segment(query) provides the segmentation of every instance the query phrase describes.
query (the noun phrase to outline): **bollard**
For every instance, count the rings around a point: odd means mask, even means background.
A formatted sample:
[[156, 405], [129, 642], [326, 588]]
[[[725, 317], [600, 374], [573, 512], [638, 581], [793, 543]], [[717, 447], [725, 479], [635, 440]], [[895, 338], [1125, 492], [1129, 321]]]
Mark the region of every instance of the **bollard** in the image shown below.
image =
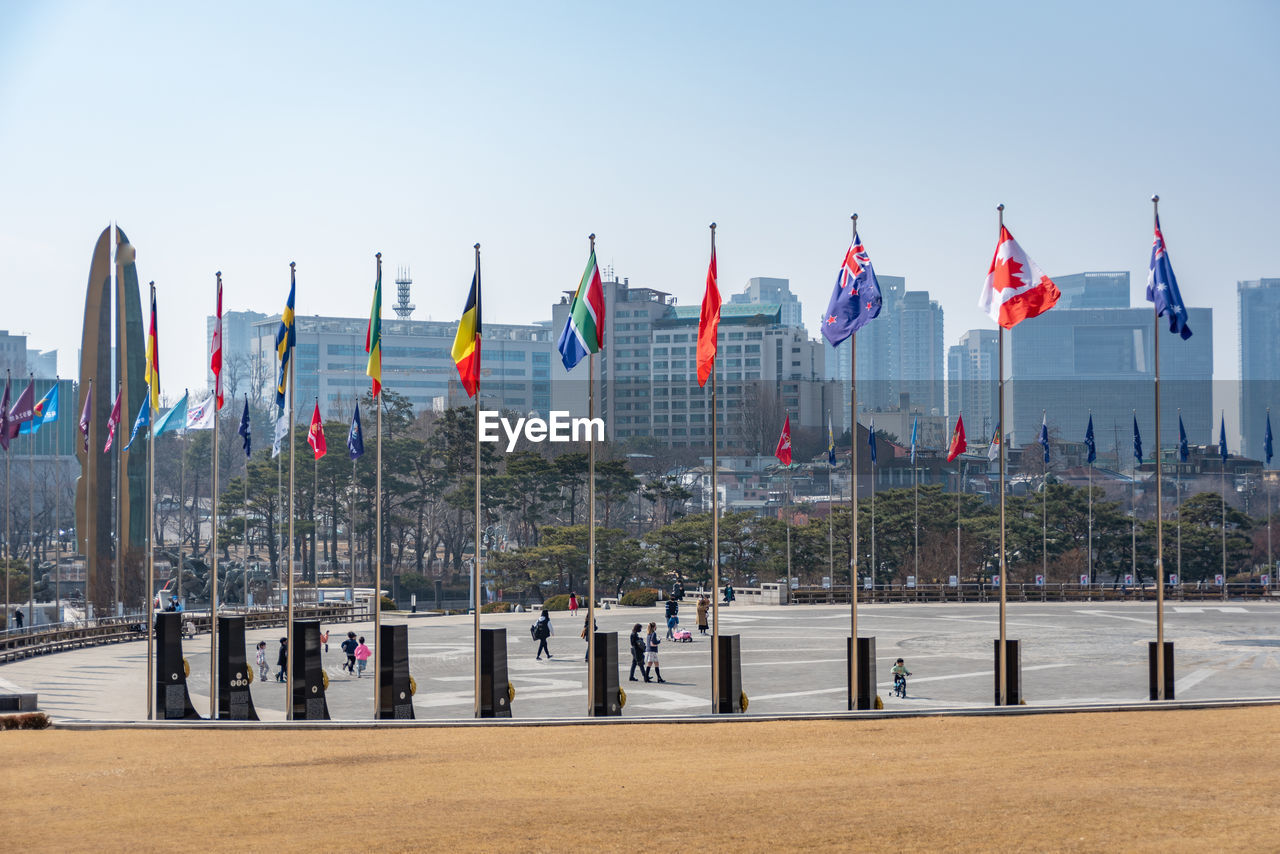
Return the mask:
[[[1022, 701], [1020, 671], [1020, 640], [1006, 639], [1006, 705], [1020, 705]], [[999, 674], [999, 638], [993, 641], [994, 667], [995, 705], [1000, 705]]]
[[180, 621], [183, 615], [177, 612], [162, 612], [155, 614], [156, 640], [155, 652], [156, 656], [155, 676], [156, 714], [158, 720], [202, 720], [192, 705], [187, 685], [184, 659], [182, 649]]
[[621, 716], [622, 710], [619, 695], [618, 646], [618, 634], [614, 632], [598, 632], [594, 633], [595, 652], [594, 669], [592, 676], [594, 683], [594, 692], [592, 716]]
[[294, 620], [293, 651], [289, 658], [293, 676], [292, 719], [296, 721], [305, 720], [330, 720], [324, 685], [324, 675], [321, 656], [320, 620]]
[[[875, 708], [877, 678], [876, 661], [876, 641], [874, 636], [858, 638], [858, 655], [857, 668], [858, 680], [856, 703], [852, 686], [848, 686], [847, 698], [849, 710], [870, 710]], [[846, 650], [847, 656], [852, 654], [852, 640], [846, 637]], [[846, 675], [850, 671], [846, 667]]]
[[250, 691], [250, 673], [245, 646], [245, 617], [220, 615], [217, 619], [218, 643], [218, 720], [259, 721]]
[[[1175, 699], [1174, 688], [1174, 643], [1170, 641], [1164, 641], [1164, 681], [1165, 685], [1164, 700], [1171, 700]], [[1157, 685], [1157, 643], [1153, 641], [1148, 643], [1149, 653], [1149, 680], [1150, 700], [1158, 700]]]
[[379, 690], [378, 719], [415, 719], [412, 696], [408, 649], [407, 625], [381, 624], [378, 646]]
[[502, 717], [511, 717], [511, 706], [508, 684], [506, 630], [501, 628], [481, 629], [481, 689], [479, 717], [483, 718]]

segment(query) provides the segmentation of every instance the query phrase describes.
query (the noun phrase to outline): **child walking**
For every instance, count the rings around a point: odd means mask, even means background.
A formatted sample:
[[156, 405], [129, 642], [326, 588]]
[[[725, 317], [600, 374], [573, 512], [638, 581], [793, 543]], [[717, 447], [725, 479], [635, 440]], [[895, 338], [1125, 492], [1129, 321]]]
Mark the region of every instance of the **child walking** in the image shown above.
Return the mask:
[[267, 646], [265, 641], [260, 641], [256, 647], [255, 659], [260, 675], [261, 681], [265, 682], [268, 676], [269, 670], [267, 658]]
[[361, 678], [366, 668], [368, 661], [372, 654], [365, 642], [365, 638], [360, 636], [354, 653], [357, 666], [357, 677]]

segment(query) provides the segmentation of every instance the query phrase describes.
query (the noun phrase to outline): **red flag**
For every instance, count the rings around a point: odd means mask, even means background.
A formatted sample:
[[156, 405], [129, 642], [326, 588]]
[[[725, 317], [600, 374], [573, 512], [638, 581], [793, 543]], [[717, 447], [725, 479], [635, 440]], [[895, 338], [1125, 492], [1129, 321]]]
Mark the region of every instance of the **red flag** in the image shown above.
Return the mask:
[[110, 451], [117, 426], [118, 426], [121, 420], [121, 399], [122, 391], [119, 389], [107, 423], [108, 429], [108, 434], [103, 451], [105, 453]]
[[967, 450], [967, 445], [963, 422], [962, 415], [958, 417], [951, 439], [948, 451], [947, 461], [950, 462]]
[[220, 271], [217, 277], [216, 316], [211, 345], [211, 361], [210, 366], [215, 378], [214, 388], [215, 406], [215, 412], [223, 407], [224, 398], [221, 380], [222, 366], [222, 285]]
[[314, 457], [317, 461], [327, 453], [327, 445], [322, 426], [320, 413], [317, 400], [313, 414], [308, 433], [307, 441], [314, 451]]
[[1053, 307], [1060, 297], [1060, 290], [1027, 255], [1005, 227], [1001, 226], [998, 245], [990, 266], [978, 306], [1001, 326], [1008, 329], [1025, 319], [1033, 318]]
[[706, 288], [702, 302], [697, 341], [697, 365], [699, 385], [704, 387], [713, 370], [716, 354], [718, 325], [720, 318], [721, 298], [717, 283], [717, 268], [713, 234], [713, 245], [710, 263], [706, 280]]
[[786, 466], [790, 466], [792, 462], [791, 432], [788, 415], [785, 419], [783, 429], [781, 434], [775, 451], [775, 455], [781, 464]]

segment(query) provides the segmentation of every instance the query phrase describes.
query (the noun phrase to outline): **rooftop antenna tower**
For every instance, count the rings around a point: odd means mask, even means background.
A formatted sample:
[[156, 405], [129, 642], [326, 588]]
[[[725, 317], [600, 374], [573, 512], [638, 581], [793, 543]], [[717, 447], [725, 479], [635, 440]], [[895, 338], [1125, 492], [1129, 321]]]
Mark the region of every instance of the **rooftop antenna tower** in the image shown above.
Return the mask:
[[408, 319], [416, 306], [410, 303], [410, 292], [412, 280], [409, 268], [398, 269], [396, 281], [398, 293], [398, 299], [392, 308], [400, 319]]

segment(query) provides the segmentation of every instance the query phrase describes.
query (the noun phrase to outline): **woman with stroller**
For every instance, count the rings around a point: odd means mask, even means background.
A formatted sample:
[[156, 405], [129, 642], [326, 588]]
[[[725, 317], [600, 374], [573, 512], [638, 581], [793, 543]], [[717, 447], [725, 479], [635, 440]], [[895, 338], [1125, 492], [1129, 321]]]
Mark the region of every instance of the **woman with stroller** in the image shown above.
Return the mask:
[[661, 677], [657, 650], [660, 643], [656, 630], [657, 626], [656, 622], [649, 622], [648, 627], [648, 633], [646, 639], [646, 650], [644, 659], [646, 674], [649, 668], [653, 669], [657, 682], [662, 683], [666, 681]]

